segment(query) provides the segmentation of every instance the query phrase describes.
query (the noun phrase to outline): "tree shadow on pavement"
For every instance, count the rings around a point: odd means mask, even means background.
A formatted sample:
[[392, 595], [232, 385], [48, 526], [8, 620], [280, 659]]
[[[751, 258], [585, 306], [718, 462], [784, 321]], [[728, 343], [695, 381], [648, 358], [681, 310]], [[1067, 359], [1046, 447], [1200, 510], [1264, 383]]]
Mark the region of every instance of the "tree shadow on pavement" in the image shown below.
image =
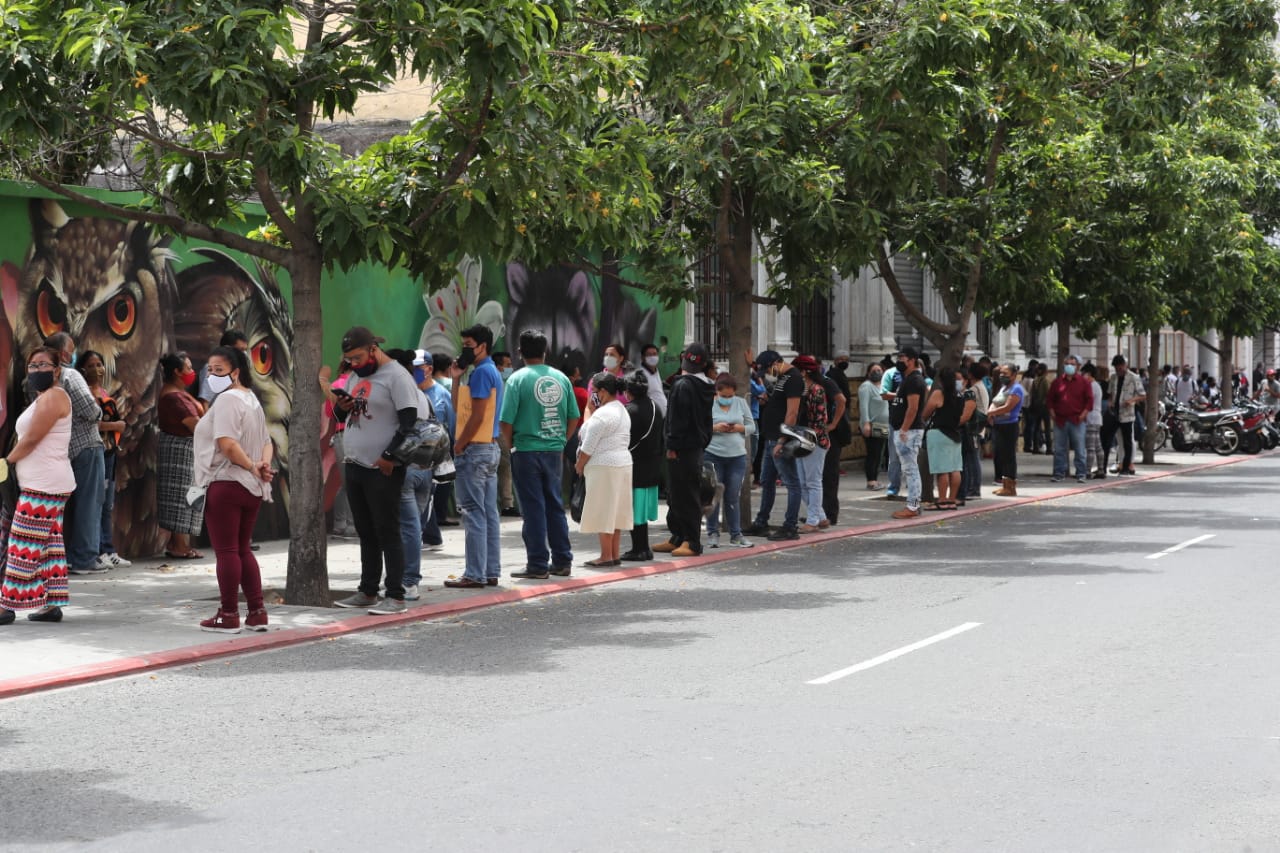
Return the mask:
[[195, 812], [176, 803], [140, 799], [105, 786], [116, 776], [101, 769], [85, 771], [10, 769], [6, 770], [0, 800], [0, 812], [4, 817], [2, 835], [4, 843], [40, 845], [97, 842], [146, 827], [187, 827], [205, 822]]

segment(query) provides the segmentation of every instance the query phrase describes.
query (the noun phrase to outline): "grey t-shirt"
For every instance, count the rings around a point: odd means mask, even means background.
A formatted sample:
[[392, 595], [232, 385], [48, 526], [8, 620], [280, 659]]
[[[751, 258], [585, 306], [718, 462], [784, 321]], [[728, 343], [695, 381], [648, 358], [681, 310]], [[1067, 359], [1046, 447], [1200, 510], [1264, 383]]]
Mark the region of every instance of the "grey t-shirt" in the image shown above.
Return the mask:
[[346, 389], [356, 400], [355, 408], [348, 415], [344, 432], [343, 445], [346, 461], [370, 468], [376, 467], [377, 462], [390, 443], [399, 426], [398, 410], [416, 407], [419, 418], [427, 417], [429, 411], [427, 399], [414, 383], [412, 375], [396, 362], [390, 361], [380, 367], [372, 376], [365, 378], [353, 375]]

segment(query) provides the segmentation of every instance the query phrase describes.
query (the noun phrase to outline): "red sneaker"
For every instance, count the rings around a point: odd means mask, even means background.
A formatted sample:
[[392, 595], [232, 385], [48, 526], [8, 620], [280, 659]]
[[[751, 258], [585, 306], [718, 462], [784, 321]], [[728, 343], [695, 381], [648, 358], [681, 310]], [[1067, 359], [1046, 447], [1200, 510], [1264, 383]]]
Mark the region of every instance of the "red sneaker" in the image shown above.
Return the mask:
[[213, 617], [200, 622], [201, 630], [209, 632], [226, 633], [238, 633], [242, 630], [238, 613], [227, 613], [220, 610]]
[[247, 615], [244, 623], [244, 627], [251, 631], [258, 632], [264, 632], [268, 630], [268, 612], [264, 607], [256, 610], [250, 610]]

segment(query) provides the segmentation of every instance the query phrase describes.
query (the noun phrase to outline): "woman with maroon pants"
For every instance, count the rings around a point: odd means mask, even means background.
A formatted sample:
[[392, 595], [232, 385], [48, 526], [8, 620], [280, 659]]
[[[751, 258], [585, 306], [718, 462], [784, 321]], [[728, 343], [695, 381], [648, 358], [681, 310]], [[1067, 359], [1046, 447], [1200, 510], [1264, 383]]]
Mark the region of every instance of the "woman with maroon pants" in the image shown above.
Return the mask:
[[271, 499], [273, 445], [268, 432], [263, 409], [250, 388], [252, 381], [246, 354], [232, 347], [219, 347], [211, 352], [208, 362], [208, 381], [218, 397], [195, 431], [195, 485], [207, 485], [204, 519], [215, 554], [221, 606], [215, 616], [200, 623], [202, 630], [232, 634], [240, 632], [239, 593], [242, 588], [249, 608], [244, 626], [254, 631], [267, 631], [268, 617], [264, 604], [260, 570], [249, 543], [262, 501]]

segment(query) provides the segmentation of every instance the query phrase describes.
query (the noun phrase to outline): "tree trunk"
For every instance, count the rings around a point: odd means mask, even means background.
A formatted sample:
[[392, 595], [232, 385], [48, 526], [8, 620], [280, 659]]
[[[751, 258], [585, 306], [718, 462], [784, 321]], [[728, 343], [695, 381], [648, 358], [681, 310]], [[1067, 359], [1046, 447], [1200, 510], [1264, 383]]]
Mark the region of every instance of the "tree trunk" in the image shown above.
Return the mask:
[[1234, 338], [1229, 335], [1220, 333], [1219, 344], [1219, 366], [1220, 376], [1219, 380], [1222, 397], [1222, 409], [1232, 408], [1235, 404], [1232, 377], [1235, 367], [1232, 354], [1234, 349]]
[[[729, 233], [716, 234], [725, 268], [729, 271], [729, 324], [727, 342], [729, 363], [727, 368], [737, 380], [739, 395], [750, 401], [750, 368], [746, 362], [745, 353], [753, 345], [754, 283], [752, 272], [753, 241], [752, 220], [752, 199], [750, 194], [743, 194], [741, 214], [735, 212], [719, 218], [720, 227]], [[752, 481], [749, 457], [747, 476], [744, 476], [740, 496], [740, 516], [745, 524], [749, 524], [752, 517]]]
[[326, 558], [327, 542], [323, 504], [323, 483], [319, 437], [323, 411], [323, 396], [317, 379], [321, 365], [323, 335], [321, 297], [322, 262], [318, 243], [295, 247], [289, 268], [292, 284], [294, 319], [293, 357], [295, 373], [294, 394], [289, 426], [290, 508], [290, 537], [285, 598], [286, 604], [302, 606], [331, 606]]
[[1155, 450], [1154, 445], [1156, 432], [1153, 428], [1159, 420], [1159, 405], [1163, 390], [1160, 372], [1159, 353], [1160, 329], [1155, 327], [1149, 332], [1148, 361], [1147, 365], [1148, 379], [1148, 391], [1145, 406], [1145, 421], [1147, 426], [1142, 443], [1142, 465], [1153, 465], [1155, 461]]

